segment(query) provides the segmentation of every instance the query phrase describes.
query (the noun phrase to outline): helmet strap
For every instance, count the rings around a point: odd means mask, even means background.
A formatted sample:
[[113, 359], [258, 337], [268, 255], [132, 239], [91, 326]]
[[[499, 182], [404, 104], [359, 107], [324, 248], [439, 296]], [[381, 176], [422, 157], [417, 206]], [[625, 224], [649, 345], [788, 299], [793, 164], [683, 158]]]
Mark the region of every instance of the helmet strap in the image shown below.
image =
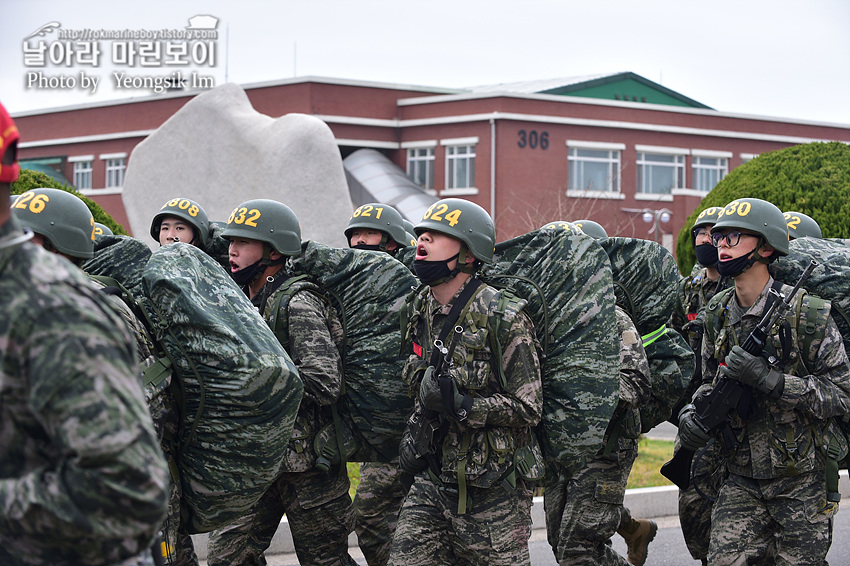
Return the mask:
[[478, 261], [474, 259], [474, 256], [469, 255], [475, 260], [468, 263], [466, 262], [468, 251], [465, 245], [461, 245], [461, 248], [459, 253], [458, 258], [457, 270], [461, 272], [469, 274], [473, 274], [477, 271], [478, 267]]

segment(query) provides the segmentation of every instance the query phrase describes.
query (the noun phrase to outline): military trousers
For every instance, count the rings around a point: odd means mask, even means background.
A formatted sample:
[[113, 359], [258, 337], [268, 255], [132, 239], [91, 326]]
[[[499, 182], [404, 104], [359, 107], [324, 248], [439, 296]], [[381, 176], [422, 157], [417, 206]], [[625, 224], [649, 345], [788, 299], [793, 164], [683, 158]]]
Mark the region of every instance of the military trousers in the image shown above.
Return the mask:
[[599, 453], [570, 478], [562, 473], [545, 483], [544, 506], [548, 540], [560, 566], [571, 565], [603, 566], [610, 565], [628, 565], [627, 560], [611, 548], [611, 539], [620, 526], [624, 512], [623, 505], [626, 483], [637, 453], [637, 440], [621, 438], [617, 442], [617, 448], [607, 456]]
[[284, 514], [286, 514], [299, 563], [303, 566], [357, 566], [348, 553], [348, 536], [354, 529], [354, 514], [348, 490], [349, 483], [346, 469], [336, 466], [326, 473], [316, 469], [299, 473], [284, 473], [261, 498], [249, 514], [228, 526], [212, 533], [209, 542], [208, 566], [243, 566], [266, 565], [264, 552], [268, 548]]
[[692, 472], [690, 485], [686, 490], [680, 490], [678, 496], [678, 509], [681, 528], [686, 545], [693, 559], [703, 561], [707, 560], [711, 527], [711, 512], [721, 484], [725, 474], [725, 467], [722, 463], [719, 444], [715, 442], [704, 453], [698, 450], [692, 462]]
[[355, 525], [359, 546], [369, 566], [387, 566], [393, 536], [396, 526], [400, 509], [405, 496], [405, 492], [400, 480], [401, 472], [398, 462], [393, 463], [363, 463], [360, 467], [360, 480], [354, 500]]
[[458, 494], [456, 485], [438, 486], [425, 472], [417, 475], [402, 507], [393, 541], [389, 562], [390, 566], [454, 566], [458, 564], [488, 566], [530, 566], [528, 543], [531, 532], [531, 519], [532, 491], [518, 481], [516, 488], [504, 487], [501, 483], [488, 489], [469, 487], [466, 514], [458, 514]]
[[771, 563], [780, 566], [823, 566], [832, 540], [833, 515], [838, 511], [838, 503], [826, 502], [825, 473], [820, 471], [804, 473], [794, 476], [763, 480], [747, 478], [731, 473], [722, 486], [712, 512], [712, 526], [708, 562], [713, 566], [726, 566], [762, 563], [769, 554], [775, 554]]

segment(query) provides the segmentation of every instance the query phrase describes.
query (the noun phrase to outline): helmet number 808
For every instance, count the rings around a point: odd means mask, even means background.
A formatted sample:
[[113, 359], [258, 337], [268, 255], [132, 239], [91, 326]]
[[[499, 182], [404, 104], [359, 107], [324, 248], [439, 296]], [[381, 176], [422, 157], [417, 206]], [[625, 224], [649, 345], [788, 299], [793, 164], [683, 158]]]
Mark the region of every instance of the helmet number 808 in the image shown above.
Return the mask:
[[430, 219], [441, 223], [444, 219], [453, 227], [457, 224], [462, 213], [461, 209], [455, 209], [449, 212], [447, 203], [437, 203], [428, 209], [422, 219]]

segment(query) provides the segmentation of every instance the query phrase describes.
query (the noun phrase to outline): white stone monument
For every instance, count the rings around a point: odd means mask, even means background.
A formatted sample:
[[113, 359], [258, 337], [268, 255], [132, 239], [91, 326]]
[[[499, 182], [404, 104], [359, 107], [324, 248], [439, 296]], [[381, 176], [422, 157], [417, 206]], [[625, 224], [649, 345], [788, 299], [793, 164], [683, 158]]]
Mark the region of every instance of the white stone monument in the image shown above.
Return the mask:
[[303, 114], [289, 114], [276, 119], [256, 112], [240, 86], [229, 83], [196, 96], [135, 148], [130, 157], [124, 184], [123, 199], [133, 234], [153, 247], [158, 246], [149, 234], [151, 219], [168, 200], [179, 197], [195, 200], [205, 209], [211, 221], [226, 222], [231, 212], [239, 203], [256, 198], [274, 199], [288, 205], [299, 217], [303, 238], [339, 247], [347, 246], [343, 232], [353, 211], [340, 153], [330, 128], [318, 118]]

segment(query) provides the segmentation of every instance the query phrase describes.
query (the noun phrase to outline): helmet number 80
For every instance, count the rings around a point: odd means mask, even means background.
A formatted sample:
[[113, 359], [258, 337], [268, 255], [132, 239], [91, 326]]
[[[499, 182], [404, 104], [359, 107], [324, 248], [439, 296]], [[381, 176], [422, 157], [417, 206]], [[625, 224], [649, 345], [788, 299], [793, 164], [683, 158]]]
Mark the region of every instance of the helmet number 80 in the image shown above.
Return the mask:
[[428, 209], [422, 219], [430, 219], [438, 222], [442, 222], [444, 218], [452, 228], [457, 224], [462, 213], [461, 209], [455, 209], [449, 212], [447, 203], [437, 203]]
[[14, 205], [14, 208], [19, 209], [27, 209], [34, 214], [40, 214], [45, 208], [49, 200], [49, 196], [42, 194], [36, 194], [30, 191], [29, 191], [22, 194], [17, 200]]
[[236, 207], [231, 214], [228, 220], [228, 224], [232, 223], [239, 224], [244, 224], [253, 227], [257, 227], [256, 221], [260, 218], [261, 212], [257, 209], [253, 209], [249, 210], [245, 207]]

